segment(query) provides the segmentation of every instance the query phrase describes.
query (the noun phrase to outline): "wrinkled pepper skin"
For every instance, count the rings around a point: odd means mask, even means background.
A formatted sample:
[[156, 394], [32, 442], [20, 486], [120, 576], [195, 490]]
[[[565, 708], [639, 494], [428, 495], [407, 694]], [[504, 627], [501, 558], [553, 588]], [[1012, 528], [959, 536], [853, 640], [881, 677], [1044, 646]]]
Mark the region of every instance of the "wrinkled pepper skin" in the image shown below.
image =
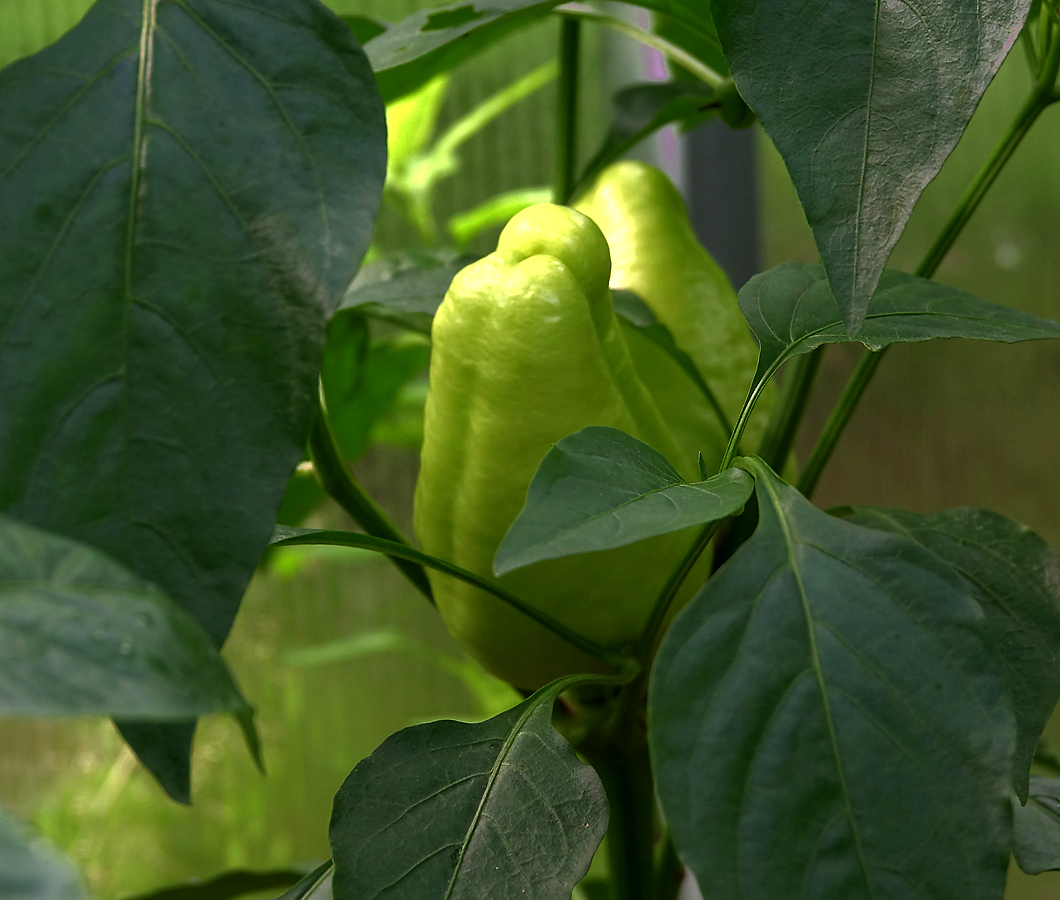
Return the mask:
[[[631, 290], [639, 296], [670, 331], [677, 346], [689, 355], [715, 396], [732, 426], [738, 417], [756, 369], [759, 349], [738, 306], [736, 294], [726, 275], [696, 238], [684, 202], [665, 174], [645, 163], [625, 160], [606, 168], [575, 205], [601, 228], [609, 244], [612, 261], [610, 287]], [[629, 327], [628, 343], [641, 378], [652, 392], [663, 415], [687, 451], [698, 446], [710, 474], [716, 471], [729, 436], [690, 378], [659, 347]], [[741, 444], [747, 453], [758, 447], [775, 400], [775, 392], [769, 384], [758, 402]]]
[[[618, 428], [660, 451], [688, 480], [698, 480], [696, 457], [684, 454], [638, 375], [612, 307], [609, 289], [610, 253], [600, 229], [586, 216], [567, 208], [542, 203], [518, 214], [502, 232], [497, 251], [458, 273], [435, 317], [423, 447], [414, 505], [415, 531], [423, 550], [488, 578], [499, 542], [522, 507], [529, 484], [543, 456], [559, 439], [592, 424]], [[689, 545], [694, 528], [618, 549], [542, 562], [497, 579], [506, 588], [590, 639], [614, 649], [637, 639], [665, 579]], [[602, 665], [494, 596], [441, 573], [429, 572], [437, 604], [451, 632], [495, 674], [521, 688], [532, 689], [570, 672], [600, 671]], [[703, 569], [687, 581], [675, 610], [706, 576]]]

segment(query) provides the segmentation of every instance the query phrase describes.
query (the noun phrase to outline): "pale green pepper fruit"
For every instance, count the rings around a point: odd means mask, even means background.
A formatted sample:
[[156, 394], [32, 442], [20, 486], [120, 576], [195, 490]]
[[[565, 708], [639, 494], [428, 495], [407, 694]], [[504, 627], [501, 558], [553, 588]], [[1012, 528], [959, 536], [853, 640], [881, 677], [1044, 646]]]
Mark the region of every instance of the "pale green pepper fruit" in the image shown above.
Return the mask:
[[[515, 216], [501, 234], [497, 251], [458, 273], [435, 317], [421, 465], [414, 503], [415, 532], [424, 551], [489, 578], [496, 549], [524, 503], [527, 488], [543, 457], [557, 441], [592, 424], [618, 428], [661, 452], [687, 480], [699, 480], [696, 458], [675, 437], [638, 373], [613, 309], [608, 284], [611, 266], [607, 242], [598, 227], [585, 215], [563, 207], [540, 203]], [[620, 548], [541, 562], [496, 579], [501, 585], [580, 634], [608, 648], [619, 649], [637, 641], [663, 584], [694, 538], [694, 528]], [[567, 673], [603, 670], [602, 664], [491, 594], [443, 574], [429, 572], [435, 599], [451, 632], [493, 673], [521, 688], [533, 689]], [[688, 580], [671, 613], [686, 601], [707, 576], [706, 558]]]

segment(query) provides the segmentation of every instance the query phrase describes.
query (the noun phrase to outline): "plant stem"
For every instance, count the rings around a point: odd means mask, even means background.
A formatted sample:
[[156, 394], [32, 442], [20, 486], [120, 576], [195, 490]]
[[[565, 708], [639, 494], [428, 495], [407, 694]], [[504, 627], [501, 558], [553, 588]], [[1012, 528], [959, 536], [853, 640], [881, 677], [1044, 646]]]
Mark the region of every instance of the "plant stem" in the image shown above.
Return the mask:
[[757, 453], [774, 471], [781, 472], [789, 454], [807, 405], [826, 345], [822, 345], [809, 353], [798, 356], [791, 362], [781, 386], [780, 398], [771, 416]]
[[[325, 491], [370, 535], [408, 546], [409, 542], [354, 477], [339, 449], [329, 424], [321, 387], [318, 407], [309, 436], [309, 453], [318, 477]], [[434, 602], [432, 590], [423, 566], [412, 561], [389, 557], [394, 564], [430, 602]]]
[[681, 586], [721, 524], [721, 520], [716, 520], [703, 526], [679, 564], [671, 574], [658, 597], [637, 646], [635, 653], [636, 658], [646, 665], [668, 611]]
[[656, 871], [654, 900], [676, 900], [681, 888], [685, 873], [685, 868], [677, 853], [670, 828], [667, 826], [664, 830], [656, 857], [655, 867]]
[[[582, 636], [550, 616], [491, 581], [445, 560], [428, 555], [402, 542], [396, 542], [364, 533], [330, 530], [296, 529], [280, 529], [269, 544], [274, 547], [325, 545], [368, 549], [398, 560], [408, 561], [441, 572], [478, 588], [498, 598], [559, 636], [575, 647], [617, 669], [621, 677], [626, 677], [626, 673], [640, 671], [641, 667], [635, 660], [619, 651], [610, 650]], [[601, 676], [592, 675], [586, 677], [597, 678]]]
[[655, 797], [646, 737], [635, 733], [635, 728], [625, 727], [601, 753], [586, 755], [598, 773], [607, 795], [610, 808], [610, 819], [605, 840], [614, 900], [653, 900], [655, 884], [654, 857]]
[[[998, 176], [1043, 110], [1056, 99], [1054, 87], [1060, 62], [1060, 39], [1053, 38], [1041, 77], [1009, 127], [973, 180], [913, 274], [930, 279]], [[847, 383], [808, 459], [797, 488], [807, 497], [811, 495], [841, 436], [883, 357], [885, 350], [867, 351], [858, 364]]]
[[568, 202], [574, 186], [577, 143], [577, 118], [578, 78], [581, 24], [577, 19], [564, 16], [561, 21], [559, 60], [559, 72], [557, 84], [556, 150], [553, 189], [554, 203], [563, 204]]

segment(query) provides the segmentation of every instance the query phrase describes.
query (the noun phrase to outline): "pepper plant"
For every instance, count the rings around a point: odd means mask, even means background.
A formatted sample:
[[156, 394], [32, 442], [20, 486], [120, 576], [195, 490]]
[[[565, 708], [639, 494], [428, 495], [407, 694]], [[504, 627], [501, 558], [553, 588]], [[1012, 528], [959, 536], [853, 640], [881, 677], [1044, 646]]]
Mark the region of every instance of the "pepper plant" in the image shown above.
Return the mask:
[[[687, 868], [710, 900], [813, 898], [1001, 898], [1011, 854], [1030, 873], [1060, 867], [1060, 780], [1030, 774], [1053, 764], [1039, 737], [1060, 695], [1060, 559], [1029, 529], [982, 508], [923, 515], [888, 508], [817, 509], [813, 489], [890, 344], [956, 337], [1009, 342], [1060, 338], [1060, 326], [930, 280], [1027, 132], [1059, 95], [1060, 19], [1042, 0], [923, 0], [915, 5], [842, 0], [638, 0], [655, 17], [649, 30], [580, 3], [480, 0], [421, 12], [393, 25], [337, 16], [314, 0], [101, 0], [58, 44], [0, 70], [0, 715], [107, 715], [173, 800], [190, 803], [189, 766], [197, 717], [230, 711], [260, 757], [252, 711], [220, 655], [253, 569], [269, 546], [336, 544], [385, 553], [485, 663], [524, 690], [524, 701], [483, 723], [434, 722], [399, 731], [355, 767], [334, 800], [330, 859], [288, 891], [284, 898], [675, 898]], [[354, 279], [371, 240], [387, 169], [384, 106], [435, 90], [451, 70], [486, 46], [546, 17], [559, 17], [554, 203], [515, 216], [494, 253], [477, 263], [440, 251], [379, 259]], [[749, 280], [736, 297], [693, 247], [665, 264], [652, 238], [688, 227], [671, 187], [644, 202], [605, 193], [620, 155], [660, 127], [713, 117], [739, 128], [758, 121], [784, 158], [820, 251], [820, 264], [786, 262]], [[352, 438], [397, 392], [380, 384], [374, 406], [346, 407], [345, 378], [366, 378], [365, 335], [382, 320], [391, 338], [414, 333], [409, 373], [436, 337], [417, 521], [422, 550], [390, 522], [348, 468]], [[916, 201], [958, 141], [991, 79], [1018, 40], [1032, 72], [1026, 99], [913, 273], [884, 268]], [[575, 167], [581, 31], [615, 27], [665, 54], [680, 77], [620, 92], [612, 131], [584, 169]], [[0, 820], [0, 896], [78, 897], [77, 880], [9, 817]], [[428, 241], [439, 240], [429, 187], [449, 170], [462, 133], [451, 129], [436, 150], [392, 165], [391, 192]], [[827, 345], [857, 341], [866, 350], [805, 461], [791, 453]], [[302, 529], [307, 478], [332, 496], [364, 529], [350, 532]], [[586, 325], [547, 345], [549, 304]], [[475, 223], [514, 213], [537, 195], [515, 195], [476, 213]], [[553, 73], [542, 70], [515, 92], [539, 88]], [[716, 313], [696, 319], [705, 290]]]

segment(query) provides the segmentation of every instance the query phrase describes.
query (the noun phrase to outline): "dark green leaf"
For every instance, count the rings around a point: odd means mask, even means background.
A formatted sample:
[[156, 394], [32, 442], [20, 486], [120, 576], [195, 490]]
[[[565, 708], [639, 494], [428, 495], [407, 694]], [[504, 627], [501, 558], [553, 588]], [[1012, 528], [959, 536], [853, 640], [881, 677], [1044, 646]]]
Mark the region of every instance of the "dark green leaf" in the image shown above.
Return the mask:
[[[95, 545], [160, 587], [190, 611], [220, 645], [269, 534], [286, 482], [302, 454], [315, 401], [317, 371], [328, 315], [337, 305], [368, 243], [385, 173], [385, 115], [366, 61], [347, 25], [312, 0], [262, 0], [253, 4], [103, 0], [59, 43], [0, 72], [0, 291], [12, 301], [0, 307], [0, 508], [24, 520]], [[186, 769], [188, 729], [169, 748]]]
[[1030, 767], [1041, 733], [1060, 697], [1060, 557], [1030, 529], [987, 509], [955, 509], [932, 515], [921, 515], [900, 510], [860, 508], [846, 521], [903, 535], [947, 563], [974, 585], [990, 626], [991, 637], [1008, 682], [1016, 713], [1017, 741], [1011, 781], [1020, 800], [1026, 801]]
[[334, 866], [330, 860], [322, 864], [283, 894], [278, 900], [332, 900], [331, 884], [334, 873]]
[[660, 650], [650, 684], [649, 723], [659, 794], [677, 845], [707, 896], [784, 900], [806, 898], [926, 897], [997, 900], [1004, 889], [1011, 833], [1010, 776], [1016, 724], [976, 590], [941, 560], [908, 538], [850, 524], [818, 510], [756, 459], [742, 461], [755, 475], [760, 516], [758, 528], [674, 621]]
[[360, 15], [342, 15], [342, 19], [349, 27], [359, 43], [363, 45], [386, 31], [388, 24], [371, 17]]
[[154, 587], [93, 548], [0, 516], [0, 714], [27, 716], [112, 715], [177, 721], [220, 710], [241, 711], [248, 708], [210, 638], [189, 614]]
[[410, 329], [429, 335], [433, 317], [455, 274], [478, 258], [447, 248], [396, 253], [365, 266], [344, 297], [341, 308], [355, 310], [359, 313], [399, 324]]
[[607, 827], [607, 801], [595, 770], [580, 761], [571, 746], [551, 727], [553, 700], [570, 678], [542, 689], [517, 707], [485, 722], [473, 724], [440, 721], [403, 730], [392, 736], [354, 769], [336, 796], [329, 832], [335, 866], [334, 892], [337, 900], [371, 900], [385, 896], [413, 900], [484, 897], [496, 900], [569, 900], [573, 886], [584, 876]]
[[1060, 324], [985, 301], [959, 290], [932, 281], [896, 271], [885, 272], [870, 303], [865, 320], [856, 338], [851, 340], [821, 265], [788, 262], [753, 277], [739, 292], [739, 305], [761, 347], [753, 389], [764, 383], [786, 360], [825, 344], [857, 340], [874, 351], [896, 342], [913, 342], [956, 337], [1012, 342], [1060, 337]]
[[712, 0], [713, 18], [737, 86], [783, 157], [797, 190], [850, 334], [858, 330], [886, 261], [924, 187], [937, 173], [962, 134], [983, 93], [1017, 37], [1031, 0], [922, 0], [918, 4], [830, 0]]
[[34, 835], [24, 826], [0, 808], [0, 896], [6, 900], [86, 900], [87, 895], [74, 868], [42, 839]]
[[575, 191], [588, 186], [598, 173], [654, 132], [674, 122], [681, 122], [689, 128], [706, 120], [720, 108], [720, 101], [711, 88], [701, 82], [670, 81], [635, 84], [619, 90], [612, 99], [613, 119], [611, 129], [597, 152], [586, 168]]
[[308, 875], [304, 869], [284, 869], [265, 871], [256, 871], [240, 869], [228, 871], [209, 879], [195, 879], [135, 896], [128, 900], [228, 900], [249, 894], [259, 894], [270, 889], [294, 886], [330, 864], [325, 863]]
[[1032, 875], [1047, 871], [1060, 870], [1060, 778], [1046, 778], [1031, 776], [1029, 787], [1029, 797], [1025, 806], [1013, 799], [1013, 854], [1022, 869]]
[[721, 519], [738, 511], [753, 493], [753, 479], [741, 469], [729, 469], [703, 482], [688, 484], [661, 454], [619, 430], [593, 425], [559, 441], [544, 457], [528, 489], [526, 503], [505, 536], [494, 559], [494, 573], [498, 576], [542, 560], [620, 547], [658, 535]]

